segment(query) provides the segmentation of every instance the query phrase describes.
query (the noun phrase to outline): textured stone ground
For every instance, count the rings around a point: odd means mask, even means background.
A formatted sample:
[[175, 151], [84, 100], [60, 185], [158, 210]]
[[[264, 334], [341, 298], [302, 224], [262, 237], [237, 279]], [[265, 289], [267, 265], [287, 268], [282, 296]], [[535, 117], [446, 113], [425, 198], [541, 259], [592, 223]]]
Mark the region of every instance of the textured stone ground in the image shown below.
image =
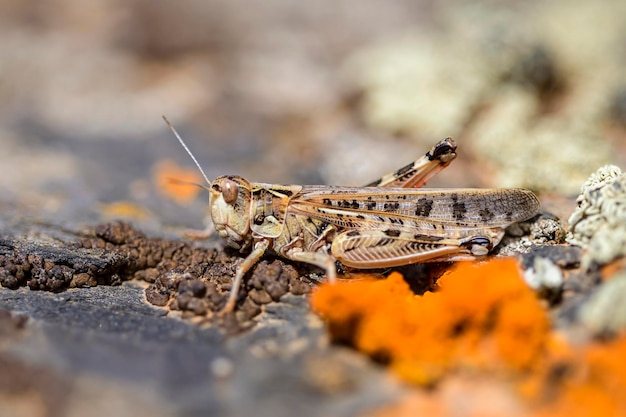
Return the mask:
[[[311, 312], [307, 298], [321, 277], [318, 270], [267, 256], [247, 277], [236, 313], [221, 318], [215, 314], [223, 304], [241, 254], [223, 249], [217, 236], [200, 242], [185, 238], [185, 232], [204, 228], [207, 199], [202, 189], [174, 187], [169, 179], [203, 182], [160, 117], [167, 114], [211, 178], [232, 173], [261, 182], [360, 185], [406, 164], [443, 137], [453, 136], [459, 145], [459, 158], [428, 186], [457, 187], [526, 186], [538, 191], [547, 215], [511, 229], [498, 252], [517, 255], [550, 309], [554, 328], [571, 331], [575, 340], [586, 340], [588, 333], [578, 333], [580, 307], [603, 279], [624, 268], [621, 262], [580, 270], [581, 248], [561, 243], [567, 219], [576, 207], [577, 186], [603, 163], [626, 163], [626, 81], [621, 70], [622, 1], [568, 3], [560, 0], [527, 5], [363, 1], [303, 3], [297, 7], [277, 0], [252, 9], [247, 2], [187, 0], [175, 3], [140, 0], [106, 3], [61, 0], [40, 4], [0, 0], [0, 75], [11, 82], [0, 83], [0, 415], [9, 417], [142, 415], [167, 416], [292, 416], [295, 410], [303, 416], [392, 415], [435, 404], [455, 404], [458, 398], [490, 398], [516, 411], [520, 405], [493, 380], [469, 381], [462, 376], [444, 381], [435, 394], [399, 383], [382, 365], [345, 346], [331, 344], [322, 320]], [[440, 269], [420, 266], [401, 269], [416, 294], [430, 289]], [[592, 322], [601, 330], [612, 305], [597, 298]], [[562, 286], [549, 287], [555, 268], [565, 280]], [[584, 31], [577, 24], [605, 30]]]

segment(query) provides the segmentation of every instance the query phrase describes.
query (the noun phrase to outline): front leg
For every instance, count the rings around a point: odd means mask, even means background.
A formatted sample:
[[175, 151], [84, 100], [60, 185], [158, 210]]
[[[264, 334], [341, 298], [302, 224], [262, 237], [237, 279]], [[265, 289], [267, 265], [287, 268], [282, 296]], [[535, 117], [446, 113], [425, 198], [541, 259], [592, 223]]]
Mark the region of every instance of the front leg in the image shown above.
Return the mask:
[[236, 273], [229, 296], [229, 297], [225, 306], [220, 313], [223, 314], [233, 311], [236, 305], [239, 290], [243, 277], [259, 260], [263, 255], [269, 246], [270, 241], [266, 239], [256, 242], [252, 251], [238, 267]]

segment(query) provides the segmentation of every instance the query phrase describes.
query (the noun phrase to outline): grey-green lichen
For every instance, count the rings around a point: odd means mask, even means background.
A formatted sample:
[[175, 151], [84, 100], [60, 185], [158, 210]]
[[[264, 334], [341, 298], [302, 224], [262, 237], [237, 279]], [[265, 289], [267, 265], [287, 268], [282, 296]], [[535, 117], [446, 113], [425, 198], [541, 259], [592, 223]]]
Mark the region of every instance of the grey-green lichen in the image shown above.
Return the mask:
[[615, 334], [626, 328], [626, 303], [623, 302], [626, 297], [626, 272], [622, 271], [615, 277], [599, 286], [580, 309], [578, 315], [580, 321], [595, 333], [600, 335]]
[[362, 108], [364, 119], [371, 127], [385, 131], [418, 133], [428, 137], [457, 136], [487, 89], [495, 82], [495, 75], [485, 61], [481, 60], [479, 50], [473, 50], [471, 45], [460, 43], [444, 36], [423, 37], [418, 34], [410, 34], [371, 46], [356, 53], [349, 58], [346, 67], [349, 76], [364, 93]]
[[349, 77], [363, 93], [362, 116], [367, 125], [382, 131], [407, 133], [421, 140], [452, 136], [484, 163], [485, 180], [496, 186], [521, 186], [540, 191], [552, 191], [575, 195], [588, 172], [603, 164], [614, 162], [616, 158], [607, 139], [606, 127], [611, 124], [611, 110], [618, 91], [622, 91], [626, 83], [620, 51], [624, 41], [626, 22], [626, 1], [576, 2], [575, 8], [567, 0], [556, 0], [549, 2], [525, 2], [514, 6], [485, 1], [461, 2], [443, 12], [438, 23], [441, 31], [427, 36], [420, 32], [391, 36], [385, 41], [370, 46], [348, 57]]
[[587, 250], [582, 260], [582, 266], [586, 268], [596, 265], [602, 265], [621, 257], [626, 256], [626, 175], [618, 166], [606, 165], [591, 175], [583, 185], [577, 201], [578, 206], [569, 219], [569, 230], [567, 238], [567, 242], [581, 246]]
[[512, 86], [500, 91], [492, 97], [493, 106], [473, 126], [471, 133], [474, 137], [473, 148], [475, 153], [486, 159], [497, 174], [493, 176], [494, 185], [502, 187], [514, 187], [521, 186], [542, 191], [555, 191], [567, 194], [575, 194], [586, 177], [586, 173], [612, 160], [611, 149], [608, 143], [599, 135], [599, 129], [594, 129], [592, 123], [567, 117], [539, 117], [537, 113], [540, 106], [540, 99], [527, 89]]
[[549, 259], [541, 257], [535, 257], [532, 267], [525, 270], [523, 276], [525, 281], [532, 289], [541, 293], [549, 294], [560, 290], [563, 284], [563, 273], [557, 265]]
[[[509, 75], [487, 100], [485, 110], [470, 128], [474, 153], [485, 157], [496, 174], [493, 179], [496, 186], [522, 186], [541, 191], [555, 191], [567, 194], [576, 194], [587, 173], [600, 166], [616, 160], [603, 129], [610, 123], [610, 108], [616, 92], [626, 83], [622, 61], [615, 53], [623, 43], [626, 20], [626, 2], [577, 2], [574, 8], [569, 1], [559, 1], [527, 3], [505, 13], [489, 12], [484, 2], [468, 5], [477, 14], [487, 11], [490, 31], [500, 28], [502, 35], [495, 38], [501, 57], [493, 57], [505, 69], [510, 68]], [[489, 38], [479, 35], [481, 42]]]

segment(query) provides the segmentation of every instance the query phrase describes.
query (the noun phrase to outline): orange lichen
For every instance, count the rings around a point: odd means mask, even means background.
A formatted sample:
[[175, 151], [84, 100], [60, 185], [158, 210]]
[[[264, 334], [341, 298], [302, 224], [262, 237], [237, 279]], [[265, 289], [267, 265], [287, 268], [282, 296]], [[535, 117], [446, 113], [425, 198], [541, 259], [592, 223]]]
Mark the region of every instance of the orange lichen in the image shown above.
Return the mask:
[[448, 370], [466, 368], [523, 370], [531, 367], [544, 351], [549, 336], [549, 321], [543, 307], [521, 278], [516, 261], [508, 259], [479, 263], [461, 263], [439, 280], [439, 291], [418, 296], [412, 293], [400, 274], [394, 272], [385, 280], [323, 285], [312, 297], [312, 307], [328, 321], [331, 334], [334, 338], [350, 343], [371, 356], [389, 362], [392, 368], [403, 378], [424, 385], [433, 383]]
[[615, 277], [618, 273], [626, 269], [626, 258], [619, 258], [606, 264], [601, 266], [600, 270], [602, 281], [608, 281]]
[[469, 417], [494, 417], [498, 416], [517, 417], [525, 416], [525, 405], [506, 384], [502, 384], [498, 379], [487, 375], [470, 375], [464, 374], [448, 378], [437, 386], [436, 390], [406, 390], [397, 397], [395, 401], [374, 410], [369, 410], [361, 417], [413, 417], [417, 416], [440, 417], [446, 416]]
[[546, 400], [547, 397], [554, 396], [558, 387], [555, 386], [555, 380], [569, 374], [574, 364], [578, 364], [578, 354], [570, 345], [564, 335], [552, 332], [547, 343], [543, 360], [539, 361], [531, 373], [526, 374], [517, 384], [517, 392], [524, 399], [531, 403], [539, 403]]
[[155, 185], [160, 193], [181, 205], [187, 205], [193, 201], [201, 190], [201, 188], [195, 185], [204, 181], [194, 169], [181, 167], [169, 160], [165, 160], [156, 164], [153, 169], [153, 173]]
[[[626, 334], [611, 341], [598, 341], [574, 348], [560, 335], [550, 331], [549, 321], [543, 307], [519, 276], [516, 261], [498, 260], [479, 264], [462, 263], [439, 279], [439, 291], [418, 296], [413, 294], [400, 274], [394, 273], [384, 280], [372, 280], [323, 285], [312, 296], [312, 307], [328, 321], [331, 335], [386, 363], [405, 380], [422, 385], [431, 385], [453, 370], [469, 370], [473, 372], [456, 373], [456, 380], [468, 376], [497, 384], [499, 378], [506, 375], [512, 395], [519, 394], [519, 403], [509, 396], [510, 411], [501, 415], [522, 415], [536, 417], [563, 415], [574, 417], [595, 415], [610, 416], [626, 415]], [[409, 401], [379, 410], [375, 415], [386, 416], [424, 415], [424, 410], [429, 410], [428, 415], [448, 415], [450, 410], [449, 395], [437, 395], [438, 390], [430, 395], [416, 395]], [[496, 415], [480, 401], [468, 406], [467, 415]], [[444, 383], [438, 387], [443, 388], [450, 384]]]
[[597, 342], [583, 349], [578, 359], [570, 364], [569, 374], [560, 381], [553, 399], [549, 398], [546, 404], [533, 416], [538, 417], [545, 417], [557, 415], [565, 415], [569, 417], [598, 416], [621, 416], [626, 415], [626, 363], [624, 359], [626, 355], [626, 334], [610, 342]]
[[[474, 372], [457, 373], [457, 379], [463, 375], [482, 375], [475, 371], [492, 371], [481, 374], [496, 384], [499, 376], [515, 376], [510, 385], [512, 395], [521, 393], [518, 404], [511, 398], [508, 404], [516, 414], [537, 417], [564, 415], [574, 417], [595, 415], [610, 416], [626, 415], [626, 334], [612, 341], [598, 341], [573, 349], [561, 335], [550, 332], [548, 316], [534, 294], [519, 277], [516, 263], [509, 259], [479, 264], [461, 264], [439, 279], [439, 291], [418, 296], [413, 294], [400, 274], [394, 273], [385, 280], [372, 280], [321, 286], [312, 296], [312, 307], [328, 321], [331, 335], [386, 363], [405, 380], [422, 385], [432, 385], [452, 370], [469, 370]], [[376, 415], [387, 416], [424, 415], [424, 410], [429, 410], [428, 415], [448, 415], [451, 409], [446, 395], [416, 395], [413, 400], [382, 409]], [[468, 406], [467, 415], [495, 415], [480, 401]]]
[[151, 213], [145, 208], [134, 203], [125, 201], [120, 201], [112, 203], [99, 205], [103, 216], [108, 218], [140, 220], [145, 220], [151, 217]]

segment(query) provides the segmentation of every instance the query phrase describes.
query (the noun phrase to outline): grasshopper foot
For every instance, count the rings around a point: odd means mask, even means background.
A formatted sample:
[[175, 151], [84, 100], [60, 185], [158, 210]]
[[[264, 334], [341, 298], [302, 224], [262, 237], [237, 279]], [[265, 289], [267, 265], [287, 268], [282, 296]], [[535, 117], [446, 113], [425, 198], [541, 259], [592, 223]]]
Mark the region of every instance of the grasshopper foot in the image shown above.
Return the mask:
[[201, 230], [195, 230], [191, 229], [183, 231], [183, 236], [189, 239], [196, 240], [203, 240], [208, 238], [214, 234], [215, 230], [214, 226], [212, 224]]

